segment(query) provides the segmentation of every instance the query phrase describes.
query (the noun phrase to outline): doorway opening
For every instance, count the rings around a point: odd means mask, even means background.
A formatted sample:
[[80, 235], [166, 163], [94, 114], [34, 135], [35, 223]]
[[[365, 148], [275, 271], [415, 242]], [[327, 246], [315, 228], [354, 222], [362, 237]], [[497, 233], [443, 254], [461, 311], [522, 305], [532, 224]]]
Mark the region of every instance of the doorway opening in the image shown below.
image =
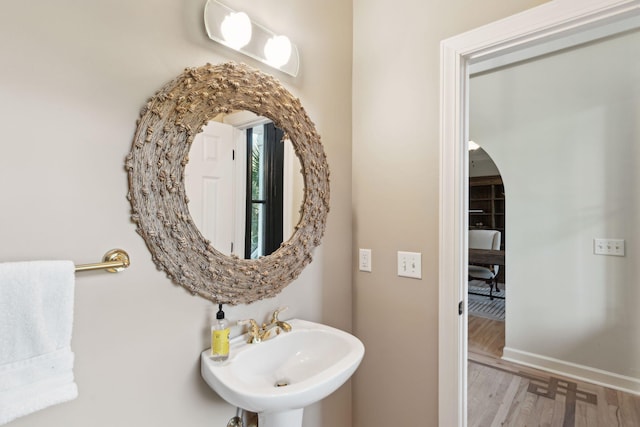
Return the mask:
[[468, 199], [469, 213], [468, 221], [469, 239], [469, 268], [467, 305], [468, 315], [468, 356], [470, 360], [477, 356], [501, 359], [505, 343], [506, 301], [506, 287], [504, 258], [506, 233], [505, 188], [500, 171], [491, 157], [484, 149], [476, 144], [476, 148], [469, 150], [469, 176]]
[[[441, 144], [442, 152], [440, 251], [440, 408], [439, 415], [440, 425], [466, 426], [466, 398], [467, 370], [466, 315], [459, 307], [466, 295], [467, 232], [466, 191], [466, 170], [468, 131], [468, 91], [469, 75], [520, 61], [545, 52], [558, 51], [581, 42], [597, 40], [638, 26], [639, 2], [604, 0], [587, 5], [583, 2], [549, 3], [502, 21], [445, 41], [442, 46], [443, 79]], [[601, 354], [584, 349], [606, 342], [603, 348], [628, 344], [628, 339], [612, 340], [612, 330], [619, 334], [620, 328], [603, 327], [587, 334], [558, 338], [555, 319], [544, 318], [553, 332], [544, 334], [514, 333], [510, 327], [508, 337], [520, 340], [551, 337], [564, 345], [573, 337], [572, 352], [580, 357]], [[613, 301], [627, 311], [629, 289], [621, 287], [617, 294], [602, 286], [585, 286], [583, 281], [574, 286], [580, 296], [570, 301], [596, 301], [602, 321], [612, 320], [607, 315], [620, 313], [624, 310], [610, 310], [601, 304], [612, 303], [610, 296], [622, 297]], [[553, 146], [553, 150], [540, 150], [538, 136], [531, 145], [522, 138], [517, 148], [512, 143], [507, 146], [523, 156], [536, 149], [543, 153], [554, 152], [554, 156], [546, 158], [559, 161], [568, 157], [576, 157], [574, 152], [567, 156], [557, 151], [567, 147], [566, 138]], [[562, 359], [563, 373], [569, 368], [571, 377], [590, 378], [603, 373], [602, 369], [596, 371], [580, 361], [581, 365]], [[580, 242], [579, 250], [566, 251], [593, 260], [591, 236], [603, 232], [595, 229], [601, 223], [592, 222], [589, 235]], [[541, 298], [539, 288], [521, 286], [524, 290], [538, 292], [537, 298], [522, 298], [522, 306], [536, 303], [544, 310], [549, 303], [557, 304], [561, 301], [557, 294], [550, 298]], [[606, 378], [607, 382], [621, 389], [637, 390], [636, 378], [626, 381], [616, 372]], [[526, 235], [546, 243], [539, 232], [540, 220], [536, 217], [536, 222], [525, 229]], [[513, 188], [510, 197], [523, 197], [508, 171], [503, 170]], [[519, 247], [511, 226], [509, 245], [514, 254]], [[599, 268], [612, 260], [599, 258], [585, 266]], [[634, 362], [625, 355], [637, 353], [633, 350], [605, 353], [625, 356], [622, 362]], [[593, 322], [593, 310], [572, 312], [574, 322], [581, 312]], [[516, 356], [532, 356], [531, 351], [515, 351], [517, 342], [510, 351]], [[564, 230], [585, 230], [569, 220]], [[528, 365], [542, 365], [548, 359], [535, 357]], [[510, 270], [508, 278], [520, 287], [520, 279]], [[530, 184], [540, 184], [541, 179], [531, 180], [531, 175], [521, 169]], [[564, 271], [579, 271], [582, 278], [595, 276], [565, 266]], [[611, 159], [612, 150], [608, 148], [599, 158]], [[576, 200], [575, 192], [565, 192], [573, 197], [564, 197], [561, 202]], [[610, 198], [610, 191], [591, 191], [589, 195], [602, 194]], [[608, 125], [602, 129], [617, 131], [625, 127]], [[572, 209], [579, 214], [591, 213], [594, 209]], [[577, 153], [583, 154], [585, 138], [578, 138], [582, 143]], [[529, 238], [527, 254], [537, 254], [533, 249]], [[510, 91], [492, 94], [493, 99], [499, 99], [503, 93], [517, 93]], [[531, 256], [529, 265], [544, 265]], [[600, 168], [596, 169], [619, 173], [619, 168]], [[570, 129], [584, 130], [585, 126], [572, 125]], [[607, 141], [626, 140], [612, 135]], [[605, 117], [610, 120], [624, 115], [613, 114]], [[602, 123], [593, 119], [583, 121], [588, 124]], [[510, 108], [508, 124], [513, 123], [510, 114], [517, 110]], [[555, 352], [552, 356], [554, 363], [561, 358]], [[516, 300], [512, 299], [513, 310], [518, 311]], [[582, 109], [586, 112], [603, 111], [596, 109]], [[530, 166], [540, 164], [527, 159]], [[608, 177], [597, 182], [612, 182]], [[603, 134], [590, 131], [587, 136]], [[551, 287], [554, 283], [538, 282]], [[615, 271], [605, 266], [602, 271]], [[546, 347], [556, 352], [557, 346]], [[638, 336], [626, 332], [625, 337]], [[565, 170], [565, 176], [575, 177]], [[538, 201], [537, 207], [547, 205]], [[626, 184], [615, 188], [629, 188]], [[547, 99], [556, 99], [556, 93]], [[585, 322], [575, 322], [581, 327]], [[529, 106], [539, 105], [530, 101]], [[610, 229], [602, 228], [611, 235]], [[605, 297], [598, 299], [596, 293]], [[612, 62], [599, 61], [606, 65]], [[614, 84], [619, 80], [609, 79]], [[587, 220], [593, 217], [582, 215]], [[621, 66], [622, 71], [630, 68]]]

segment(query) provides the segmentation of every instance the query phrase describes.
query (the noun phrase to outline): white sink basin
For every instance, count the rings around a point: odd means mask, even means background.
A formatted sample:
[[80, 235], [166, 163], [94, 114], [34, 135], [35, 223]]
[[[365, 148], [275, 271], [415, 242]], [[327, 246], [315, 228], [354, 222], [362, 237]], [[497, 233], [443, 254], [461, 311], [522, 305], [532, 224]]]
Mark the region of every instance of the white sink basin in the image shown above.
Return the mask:
[[209, 358], [210, 350], [205, 350], [201, 355], [201, 373], [208, 385], [230, 404], [249, 411], [259, 413], [260, 427], [272, 425], [281, 427], [296, 426], [301, 424], [303, 408], [326, 397], [346, 382], [358, 367], [364, 355], [364, 346], [359, 339], [348, 333], [325, 325], [297, 319], [287, 321], [292, 327], [291, 331], [276, 336], [260, 343], [248, 344], [244, 335], [231, 340], [229, 360], [221, 363], [214, 362]]

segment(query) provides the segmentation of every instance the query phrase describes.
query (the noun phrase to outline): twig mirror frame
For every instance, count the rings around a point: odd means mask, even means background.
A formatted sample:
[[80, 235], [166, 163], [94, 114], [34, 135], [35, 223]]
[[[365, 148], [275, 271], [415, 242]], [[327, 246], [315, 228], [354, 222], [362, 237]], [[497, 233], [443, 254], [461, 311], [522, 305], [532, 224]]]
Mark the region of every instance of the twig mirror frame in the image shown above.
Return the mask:
[[[234, 305], [249, 303], [274, 296], [294, 280], [311, 261], [311, 251], [319, 245], [324, 234], [329, 206], [329, 169], [325, 153], [316, 129], [298, 99], [292, 95], [273, 77], [243, 64], [226, 63], [187, 69], [157, 92], [141, 111], [131, 150], [125, 162], [129, 183], [128, 198], [132, 207], [132, 219], [150, 251], [154, 262], [174, 282], [192, 293], [217, 303]], [[304, 196], [300, 219], [291, 237], [272, 254], [255, 260], [247, 260], [223, 254], [214, 248], [195, 225], [189, 212], [184, 177], [191, 144], [204, 125], [221, 113], [228, 113], [237, 110], [247, 110], [272, 120], [291, 141], [301, 164], [304, 181]]]

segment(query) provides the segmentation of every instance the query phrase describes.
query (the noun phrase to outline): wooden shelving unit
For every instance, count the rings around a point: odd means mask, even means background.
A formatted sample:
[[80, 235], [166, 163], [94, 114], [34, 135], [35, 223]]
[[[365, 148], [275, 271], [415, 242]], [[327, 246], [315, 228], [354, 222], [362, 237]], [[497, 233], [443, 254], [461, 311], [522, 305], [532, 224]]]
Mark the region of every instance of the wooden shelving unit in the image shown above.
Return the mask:
[[[505, 195], [503, 182], [501, 176], [497, 175], [495, 176], [471, 177], [469, 180], [469, 229], [494, 229], [501, 231], [501, 249], [505, 251]], [[498, 283], [505, 283], [505, 269], [503, 266], [498, 273]]]
[[501, 231], [501, 249], [504, 250], [505, 234], [505, 198], [503, 181], [500, 175], [494, 176], [472, 177], [469, 180], [469, 229], [493, 229]]

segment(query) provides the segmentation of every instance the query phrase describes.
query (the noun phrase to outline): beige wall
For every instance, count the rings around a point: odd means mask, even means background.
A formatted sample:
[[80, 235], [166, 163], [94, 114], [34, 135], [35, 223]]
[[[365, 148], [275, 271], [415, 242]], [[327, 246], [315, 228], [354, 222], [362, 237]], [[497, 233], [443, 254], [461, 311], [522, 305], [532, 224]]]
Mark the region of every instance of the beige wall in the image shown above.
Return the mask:
[[[309, 269], [277, 298], [246, 306], [225, 309], [230, 319], [259, 318], [281, 305], [290, 306], [286, 315], [321, 321], [350, 331], [352, 312], [351, 287], [351, 3], [340, 0], [263, 0], [259, 2], [227, 1], [231, 6], [247, 6], [257, 21], [267, 23], [276, 31], [286, 33], [299, 45], [302, 66], [297, 79], [275, 72], [206, 39], [202, 21], [204, 0], [32, 1], [3, 1], [0, 17], [0, 103], [2, 207], [0, 214], [0, 260], [70, 259], [78, 263], [97, 262], [108, 249], [121, 246], [131, 254], [132, 267], [117, 275], [99, 272], [77, 275], [73, 340], [79, 399], [16, 420], [11, 426], [224, 426], [235, 411], [206, 386], [199, 375], [199, 353], [209, 346], [206, 329], [215, 307], [172, 284], [154, 265], [130, 218], [124, 159], [129, 150], [140, 108], [155, 91], [187, 67], [230, 60], [242, 61], [276, 75], [301, 101], [316, 124], [327, 152], [332, 178], [331, 208], [326, 235]], [[327, 400], [305, 411], [305, 426], [351, 426], [351, 391], [348, 385]]]
[[[4, 208], [0, 214], [0, 261], [52, 258], [66, 258], [90, 263], [112, 247], [121, 246], [131, 253], [133, 266], [122, 274], [88, 273], [78, 277], [73, 344], [80, 398], [16, 421], [14, 426], [223, 425], [235, 412], [206, 387], [199, 376], [198, 353], [207, 346], [205, 329], [214, 307], [171, 284], [154, 266], [129, 217], [123, 161], [129, 149], [139, 109], [158, 87], [189, 66], [233, 60], [259, 65], [206, 40], [200, 19], [204, 1], [14, 1], [4, 2], [0, 17], [2, 154], [0, 161]], [[232, 319], [261, 316], [280, 305], [290, 305], [289, 314], [350, 329], [352, 316], [356, 333], [368, 349], [354, 382], [354, 422], [356, 426], [437, 425], [437, 321], [439, 40], [540, 4], [542, 0], [493, 1], [408, 1], [356, 0], [352, 2], [337, 0], [265, 0], [250, 3], [252, 15], [276, 30], [288, 33], [300, 47], [302, 66], [298, 79], [277, 74], [294, 95], [299, 96], [322, 136], [331, 166], [332, 195], [327, 233], [311, 267], [276, 299], [226, 311]], [[323, 403], [306, 410], [305, 426], [350, 426], [351, 405], [348, 385]], [[423, 280], [403, 279], [395, 276], [397, 249], [423, 252]], [[373, 249], [373, 273], [358, 273], [354, 261], [357, 247]], [[227, 4], [237, 7], [248, 3], [234, 0]], [[351, 123], [353, 101], [353, 148]]]
[[[543, 3], [539, 0], [477, 2], [468, 0], [391, 2], [380, 0], [354, 0], [353, 125], [353, 154], [354, 260], [358, 248], [372, 248], [372, 273], [359, 272], [354, 261], [354, 326], [356, 334], [364, 341], [367, 353], [354, 379], [354, 427], [384, 427], [392, 425], [437, 425], [438, 389], [437, 345], [438, 341], [438, 266], [439, 80], [439, 43], [443, 39]], [[422, 280], [396, 277], [396, 254], [398, 250], [423, 252]]]
[[[640, 295], [636, 279], [640, 273], [637, 261], [639, 196], [637, 190], [640, 179], [638, 175], [640, 130], [637, 121], [640, 104], [640, 30], [476, 76], [471, 79], [470, 136], [490, 153], [501, 171], [506, 190], [507, 308], [505, 356], [571, 372], [577, 366], [628, 377], [640, 388], [640, 316], [636, 308]], [[625, 238], [626, 257], [593, 255], [593, 238]]]

